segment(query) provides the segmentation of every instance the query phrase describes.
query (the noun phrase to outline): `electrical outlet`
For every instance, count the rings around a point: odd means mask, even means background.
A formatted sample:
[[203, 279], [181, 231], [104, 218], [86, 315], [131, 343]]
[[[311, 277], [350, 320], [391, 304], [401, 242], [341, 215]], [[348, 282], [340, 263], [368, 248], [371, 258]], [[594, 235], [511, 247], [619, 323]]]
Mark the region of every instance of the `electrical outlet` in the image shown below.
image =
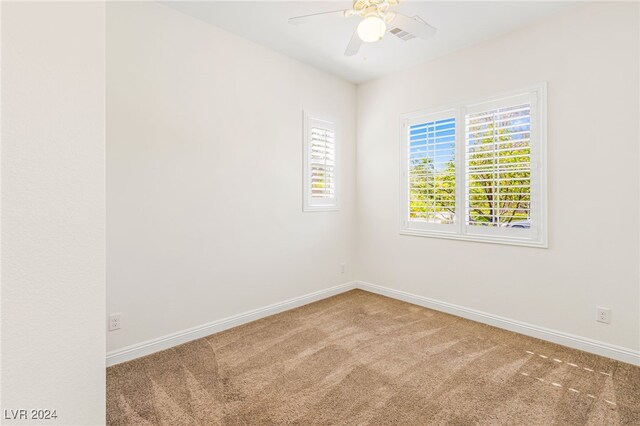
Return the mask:
[[344, 263], [343, 262], [340, 266], [340, 270], [341, 274], [344, 274], [346, 269], [346, 264]]
[[609, 324], [611, 320], [611, 310], [608, 308], [601, 307], [597, 307], [596, 309], [597, 313], [596, 321], [602, 323]]
[[121, 314], [119, 313], [114, 313], [116, 314], [111, 314], [109, 317], [108, 329], [111, 331], [117, 330], [121, 328]]

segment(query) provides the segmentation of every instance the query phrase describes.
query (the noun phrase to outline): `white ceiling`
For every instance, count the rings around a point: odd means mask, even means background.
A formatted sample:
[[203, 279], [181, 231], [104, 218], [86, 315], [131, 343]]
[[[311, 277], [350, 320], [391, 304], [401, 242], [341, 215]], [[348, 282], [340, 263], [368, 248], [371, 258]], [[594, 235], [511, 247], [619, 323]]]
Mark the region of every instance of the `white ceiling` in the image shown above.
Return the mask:
[[437, 35], [428, 40], [413, 39], [405, 42], [388, 33], [383, 40], [375, 43], [364, 43], [358, 55], [351, 57], [342, 56], [347, 44], [358, 23], [359, 17], [320, 19], [316, 22], [302, 25], [291, 25], [286, 21], [289, 17], [350, 8], [352, 1], [344, 1], [185, 1], [162, 2], [167, 6], [212, 24], [353, 82], [358, 83], [430, 60], [475, 43], [507, 33], [528, 25], [546, 16], [574, 6], [578, 3], [529, 1], [507, 2], [496, 1], [446, 2], [402, 1], [397, 7], [398, 12], [411, 16], [417, 15], [438, 29]]

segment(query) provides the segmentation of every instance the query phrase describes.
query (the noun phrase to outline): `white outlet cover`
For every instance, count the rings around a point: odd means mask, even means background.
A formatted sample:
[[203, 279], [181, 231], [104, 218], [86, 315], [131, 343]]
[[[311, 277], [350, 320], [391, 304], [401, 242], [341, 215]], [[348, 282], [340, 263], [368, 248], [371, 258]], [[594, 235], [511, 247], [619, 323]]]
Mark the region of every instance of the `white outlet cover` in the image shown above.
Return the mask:
[[597, 307], [596, 309], [597, 313], [596, 317], [596, 321], [602, 323], [609, 324], [611, 320], [611, 310], [608, 308], [601, 307]]
[[121, 315], [122, 314], [118, 313], [117, 314], [113, 314], [109, 316], [108, 328], [110, 332], [111, 331], [117, 330], [121, 328]]

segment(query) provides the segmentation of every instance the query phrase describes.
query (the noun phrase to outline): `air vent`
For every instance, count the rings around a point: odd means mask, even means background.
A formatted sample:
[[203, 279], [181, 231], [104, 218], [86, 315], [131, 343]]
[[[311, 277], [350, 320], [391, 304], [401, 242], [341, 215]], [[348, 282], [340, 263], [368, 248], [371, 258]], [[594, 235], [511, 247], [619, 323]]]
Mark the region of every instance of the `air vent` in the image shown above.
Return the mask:
[[407, 41], [412, 39], [416, 36], [397, 27], [392, 29], [391, 28], [390, 32], [399, 38], [404, 41]]

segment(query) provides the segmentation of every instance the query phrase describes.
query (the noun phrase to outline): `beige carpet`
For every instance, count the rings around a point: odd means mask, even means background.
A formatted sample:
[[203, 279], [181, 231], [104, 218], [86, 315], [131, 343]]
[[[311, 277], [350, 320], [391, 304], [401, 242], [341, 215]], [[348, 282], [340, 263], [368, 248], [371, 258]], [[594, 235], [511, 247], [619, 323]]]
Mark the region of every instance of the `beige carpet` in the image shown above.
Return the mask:
[[465, 425], [476, 424], [509, 425], [640, 425], [640, 368], [513, 333], [355, 289], [344, 294], [248, 324], [143, 358], [109, 368], [107, 372], [107, 420], [110, 425], [268, 425], [274, 424], [325, 425]]

